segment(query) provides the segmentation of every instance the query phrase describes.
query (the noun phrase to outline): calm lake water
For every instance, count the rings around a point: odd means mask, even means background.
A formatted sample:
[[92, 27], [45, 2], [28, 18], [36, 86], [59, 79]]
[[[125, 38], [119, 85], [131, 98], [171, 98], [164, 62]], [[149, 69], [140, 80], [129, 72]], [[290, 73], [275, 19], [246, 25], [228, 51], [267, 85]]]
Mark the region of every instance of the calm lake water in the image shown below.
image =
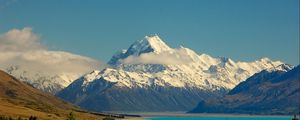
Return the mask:
[[294, 115], [257, 115], [239, 114], [207, 114], [203, 113], [197, 114], [193, 114], [182, 112], [124, 112], [115, 112], [118, 113], [136, 115], [141, 115], [142, 117], [142, 119], [149, 120], [292, 120], [293, 116]]
[[146, 119], [147, 120], [292, 120], [293, 115], [283, 116], [277, 115], [279, 116], [261, 115], [251, 115], [233, 114], [196, 114], [178, 113], [167, 113], [161, 112], [163, 113], [141, 113], [140, 115], [144, 116]]

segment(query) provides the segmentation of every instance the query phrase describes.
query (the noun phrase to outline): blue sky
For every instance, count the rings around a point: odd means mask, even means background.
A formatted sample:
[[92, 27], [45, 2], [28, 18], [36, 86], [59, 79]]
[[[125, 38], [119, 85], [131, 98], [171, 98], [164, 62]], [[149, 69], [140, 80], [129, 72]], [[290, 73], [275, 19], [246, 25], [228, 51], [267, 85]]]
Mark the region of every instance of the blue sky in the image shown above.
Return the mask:
[[275, 60], [280, 60], [294, 65], [299, 64], [299, 0], [125, 0], [89, 0], [87, 1], [71, 0], [0, 0], [0, 33], [4, 33], [13, 28], [17, 28], [32, 27], [34, 32], [40, 35], [44, 44], [53, 50], [60, 50], [67, 51], [87, 56], [103, 61], [108, 61], [113, 54], [117, 51], [124, 48], [128, 48], [130, 44], [137, 40], [141, 39], [146, 35], [159, 34], [164, 41], [172, 47], [178, 47], [181, 45], [192, 49], [199, 53], [205, 53], [214, 56], [222, 56], [231, 58], [236, 61], [250, 61], [264, 57], [268, 57]]

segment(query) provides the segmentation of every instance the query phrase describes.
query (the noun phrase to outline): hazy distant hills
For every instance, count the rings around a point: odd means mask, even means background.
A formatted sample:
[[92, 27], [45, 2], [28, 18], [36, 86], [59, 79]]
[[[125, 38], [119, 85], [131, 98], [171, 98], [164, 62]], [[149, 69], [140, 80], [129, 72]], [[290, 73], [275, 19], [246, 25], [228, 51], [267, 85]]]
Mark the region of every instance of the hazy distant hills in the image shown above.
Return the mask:
[[219, 57], [215, 58], [205, 54], [198, 54], [192, 50], [181, 46], [180, 48], [172, 48], [162, 41], [157, 35], [148, 37], [147, 35], [144, 39], [134, 42], [130, 47], [115, 54], [108, 63], [112, 67], [99, 71], [96, 70], [76, 80], [66, 88], [56, 94], [63, 99], [71, 102], [85, 109], [97, 111], [182, 111], [186, 111], [190, 110], [196, 106], [200, 100], [221, 96], [252, 75], [264, 69], [273, 68], [283, 63], [279, 61], [273, 61], [267, 58], [263, 58], [259, 60], [251, 62], [235, 62], [229, 58]]
[[18, 117], [28, 118], [30, 116], [35, 116], [39, 119], [44, 120], [65, 120], [70, 112], [73, 111], [77, 118], [82, 119], [100, 119], [101, 117], [89, 114], [87, 113], [75, 112], [80, 109], [55, 97], [47, 93], [42, 92], [20, 81], [8, 74], [0, 70], [0, 115], [10, 116], [16, 119]]
[[294, 112], [299, 113], [300, 111], [300, 65], [290, 70], [293, 67], [286, 65], [281, 65], [273, 69], [268, 69], [254, 75], [238, 85], [227, 94], [223, 97], [218, 98], [208, 99], [201, 101], [196, 108], [191, 111], [193, 113], [237, 113], [260, 114], [293, 114]]

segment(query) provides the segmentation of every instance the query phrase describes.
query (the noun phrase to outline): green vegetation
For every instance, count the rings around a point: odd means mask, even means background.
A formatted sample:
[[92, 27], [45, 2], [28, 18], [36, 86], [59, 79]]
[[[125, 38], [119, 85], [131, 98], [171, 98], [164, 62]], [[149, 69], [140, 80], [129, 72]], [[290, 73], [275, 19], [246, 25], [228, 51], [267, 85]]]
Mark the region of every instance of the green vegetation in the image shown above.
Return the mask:
[[14, 119], [10, 116], [6, 117], [8, 116], [0, 116], [0, 120], [37, 120], [37, 117], [33, 116], [30, 116], [28, 119], [20, 117], [20, 116], [16, 119]]
[[76, 116], [72, 113], [74, 112], [70, 112], [68, 116], [67, 120], [76, 120], [75, 117]]
[[116, 120], [114, 118], [110, 117], [106, 117], [101, 120]]

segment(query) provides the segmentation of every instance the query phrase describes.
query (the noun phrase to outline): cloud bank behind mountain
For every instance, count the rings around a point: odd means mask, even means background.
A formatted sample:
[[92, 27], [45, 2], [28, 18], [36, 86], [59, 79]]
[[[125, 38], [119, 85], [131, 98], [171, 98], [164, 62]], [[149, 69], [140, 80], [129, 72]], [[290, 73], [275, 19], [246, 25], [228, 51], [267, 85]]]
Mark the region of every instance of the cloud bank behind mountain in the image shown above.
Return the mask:
[[102, 63], [98, 61], [88, 57], [78, 55], [63, 51], [52, 51], [48, 50], [46, 46], [41, 43], [41, 37], [33, 32], [32, 28], [26, 27], [22, 29], [12, 29], [7, 32], [0, 35], [0, 69], [5, 69], [10, 66], [20, 66], [31, 71], [43, 72], [56, 74], [61, 72], [68, 73], [72, 73], [83, 74], [91, 71], [95, 69], [101, 69]]

